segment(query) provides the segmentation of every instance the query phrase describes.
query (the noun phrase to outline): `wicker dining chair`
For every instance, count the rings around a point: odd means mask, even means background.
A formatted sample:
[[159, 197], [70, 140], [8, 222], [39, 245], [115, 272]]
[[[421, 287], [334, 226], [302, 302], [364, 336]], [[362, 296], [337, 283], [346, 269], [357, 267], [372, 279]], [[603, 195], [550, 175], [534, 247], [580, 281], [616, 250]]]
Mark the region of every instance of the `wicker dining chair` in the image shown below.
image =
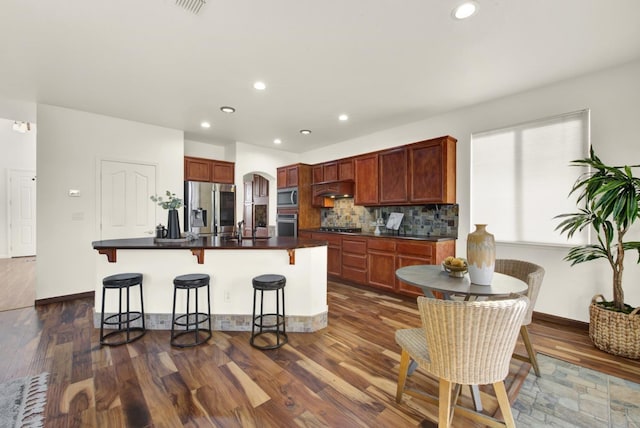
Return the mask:
[[520, 330], [521, 337], [526, 349], [528, 355], [526, 356], [514, 353], [513, 358], [530, 363], [537, 377], [540, 377], [540, 371], [536, 356], [536, 353], [530, 339], [527, 327], [532, 322], [532, 314], [545, 273], [545, 269], [536, 264], [525, 261], [508, 259], [497, 259], [495, 262], [495, 267], [494, 271], [520, 279], [528, 284], [527, 296], [530, 302], [529, 306]]
[[[422, 328], [396, 330], [395, 340], [402, 349], [397, 387], [396, 400], [400, 404], [404, 393], [426, 400], [438, 406], [438, 427], [449, 427], [454, 411], [487, 425], [511, 427], [515, 425], [504, 383], [521, 324], [528, 306], [528, 298], [523, 296], [515, 299], [488, 301], [455, 301], [418, 297], [418, 305], [422, 322]], [[505, 422], [456, 404], [461, 385], [478, 385], [492, 384]], [[439, 378], [439, 397], [415, 389], [405, 388], [408, 368], [411, 358], [419, 364], [419, 368]]]

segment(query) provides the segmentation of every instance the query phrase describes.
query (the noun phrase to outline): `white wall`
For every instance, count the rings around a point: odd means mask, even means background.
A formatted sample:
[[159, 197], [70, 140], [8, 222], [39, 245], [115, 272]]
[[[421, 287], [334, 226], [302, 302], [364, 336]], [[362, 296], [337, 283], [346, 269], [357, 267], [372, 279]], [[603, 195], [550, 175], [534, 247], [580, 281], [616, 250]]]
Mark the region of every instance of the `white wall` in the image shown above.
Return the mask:
[[[90, 245], [92, 241], [99, 239], [96, 192], [96, 161], [102, 159], [140, 161], [157, 165], [156, 189], [160, 192], [168, 189], [181, 195], [183, 184], [183, 132], [49, 105], [37, 105], [38, 131], [37, 244], [38, 250], [36, 300], [91, 291], [95, 290], [95, 252]], [[72, 198], [67, 196], [68, 189], [79, 189], [82, 197]], [[159, 207], [157, 215], [163, 215], [162, 211]]]
[[0, 258], [5, 258], [9, 257], [9, 231], [8, 216], [9, 212], [8, 201], [8, 193], [9, 189], [8, 176], [10, 170], [36, 170], [36, 129], [35, 124], [32, 124], [31, 131], [23, 134], [16, 132], [12, 130], [14, 119], [5, 119], [0, 117], [0, 231]]
[[197, 141], [185, 140], [184, 143], [184, 155], [186, 156], [199, 157], [207, 159], [212, 159], [232, 162], [235, 160], [227, 158], [227, 152], [231, 152], [228, 146], [221, 144], [220, 145], [198, 142]]
[[[448, 134], [457, 138], [457, 199], [460, 206], [460, 226], [456, 252], [463, 256], [466, 252], [466, 236], [471, 229], [469, 208], [470, 194], [470, 135], [475, 132], [493, 129], [558, 114], [587, 108], [591, 109], [591, 126], [592, 144], [603, 161], [612, 164], [640, 164], [640, 60], [632, 63], [524, 93], [514, 95], [363, 137], [347, 141], [322, 149], [305, 153], [302, 162], [315, 163], [413, 142]], [[573, 267], [561, 259], [566, 255], [567, 248], [533, 246], [498, 245], [497, 257], [526, 259], [544, 266], [547, 272], [535, 311], [588, 322], [588, 304], [595, 293], [602, 293], [608, 299], [612, 298], [610, 268], [603, 263], [591, 263]], [[624, 275], [625, 301], [634, 306], [640, 306], [640, 266], [636, 265], [637, 254], [628, 253]], [[630, 238], [638, 239], [637, 227]]]

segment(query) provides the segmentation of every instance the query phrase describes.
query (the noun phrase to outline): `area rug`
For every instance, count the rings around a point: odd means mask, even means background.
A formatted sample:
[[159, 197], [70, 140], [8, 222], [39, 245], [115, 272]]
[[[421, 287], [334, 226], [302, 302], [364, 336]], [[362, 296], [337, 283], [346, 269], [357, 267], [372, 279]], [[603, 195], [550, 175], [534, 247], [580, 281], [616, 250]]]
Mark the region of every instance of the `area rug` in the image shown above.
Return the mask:
[[590, 369], [579, 366], [544, 355], [537, 354], [542, 376], [538, 379], [532, 369], [523, 384], [515, 402], [512, 406], [514, 417], [519, 428], [538, 427], [640, 427], [640, 384], [618, 378]]
[[44, 426], [44, 419], [43, 415], [46, 403], [48, 373], [45, 372], [39, 375], [16, 379], [0, 384], [0, 427], [15, 427], [36, 428]]

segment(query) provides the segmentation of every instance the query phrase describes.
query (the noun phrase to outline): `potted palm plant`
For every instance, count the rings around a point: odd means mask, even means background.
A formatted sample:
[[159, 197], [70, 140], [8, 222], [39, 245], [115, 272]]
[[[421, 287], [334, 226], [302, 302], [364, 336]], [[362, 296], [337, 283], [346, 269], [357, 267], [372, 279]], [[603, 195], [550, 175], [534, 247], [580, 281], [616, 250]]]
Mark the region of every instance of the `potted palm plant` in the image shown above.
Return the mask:
[[559, 215], [562, 220], [555, 229], [570, 237], [575, 233], [591, 226], [595, 234], [595, 242], [582, 245], [571, 248], [565, 259], [573, 265], [598, 259], [605, 259], [612, 269], [613, 301], [606, 301], [602, 295], [594, 296], [590, 308], [590, 320], [589, 331], [590, 337], [596, 347], [613, 354], [636, 359], [640, 359], [640, 307], [634, 308], [625, 303], [622, 283], [624, 267], [625, 252], [629, 250], [638, 250], [638, 263], [640, 263], [640, 241], [624, 241], [625, 235], [640, 216], [640, 178], [633, 176], [632, 169], [640, 166], [607, 166], [597, 157], [591, 147], [590, 157], [572, 162], [574, 166], [586, 166], [589, 170], [578, 178], [569, 194], [577, 194], [578, 212]]

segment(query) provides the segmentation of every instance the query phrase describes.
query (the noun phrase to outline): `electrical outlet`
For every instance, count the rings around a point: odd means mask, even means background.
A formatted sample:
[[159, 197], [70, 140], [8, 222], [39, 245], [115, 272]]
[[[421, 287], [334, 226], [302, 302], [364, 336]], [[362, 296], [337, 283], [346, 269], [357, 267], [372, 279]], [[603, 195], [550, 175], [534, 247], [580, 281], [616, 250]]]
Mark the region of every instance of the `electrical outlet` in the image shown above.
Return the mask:
[[226, 302], [230, 302], [231, 298], [230, 295], [230, 291], [226, 290], [225, 292], [224, 290], [224, 301]]

